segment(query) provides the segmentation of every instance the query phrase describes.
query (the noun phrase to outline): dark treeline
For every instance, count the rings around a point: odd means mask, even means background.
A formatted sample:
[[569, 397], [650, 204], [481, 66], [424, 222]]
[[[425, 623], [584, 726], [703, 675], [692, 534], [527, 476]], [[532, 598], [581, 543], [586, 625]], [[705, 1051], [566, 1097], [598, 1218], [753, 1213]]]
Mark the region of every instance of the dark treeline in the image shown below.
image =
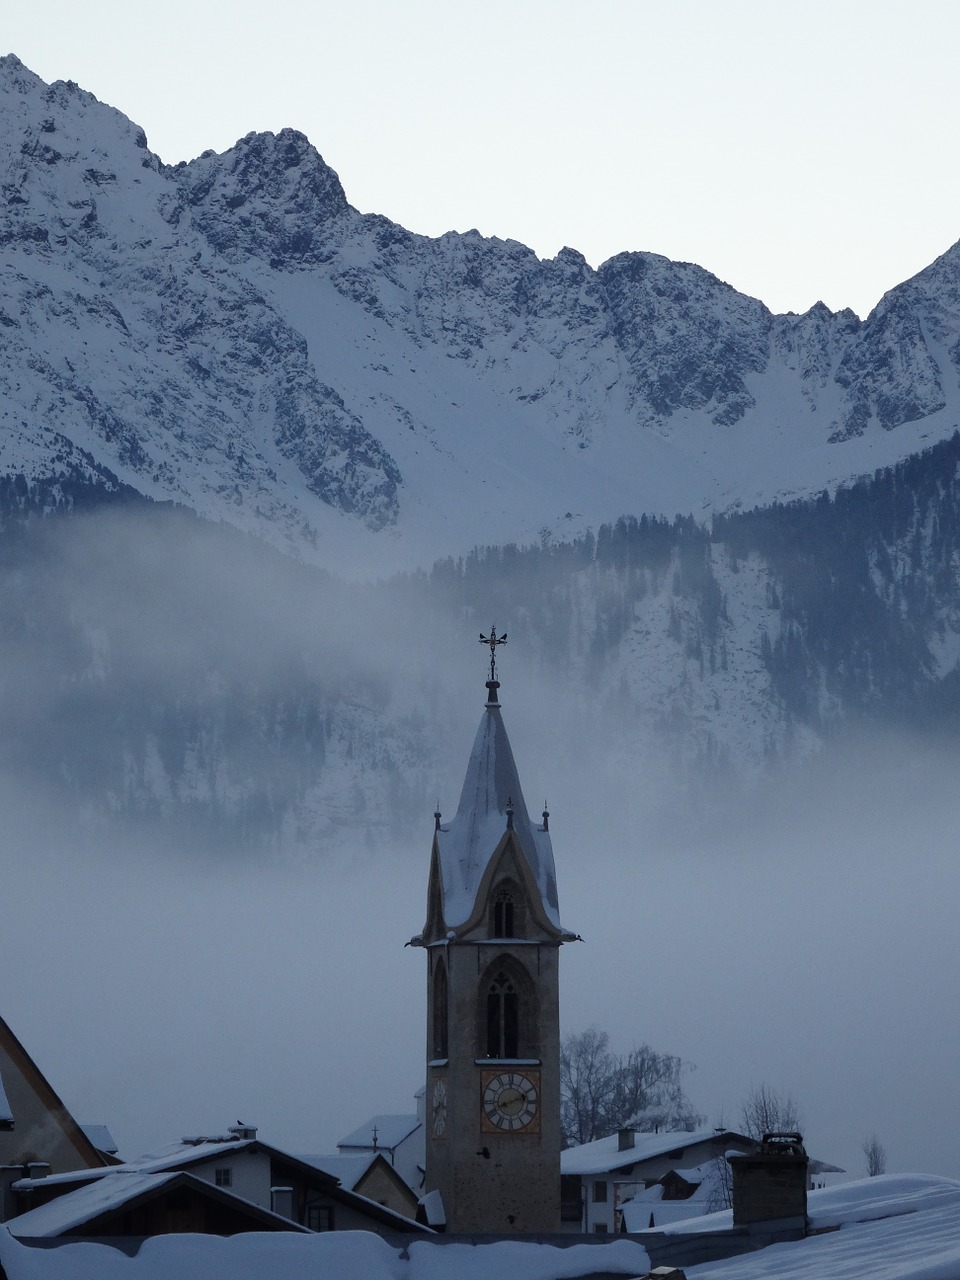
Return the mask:
[[832, 495], [715, 517], [709, 529], [690, 518], [624, 517], [572, 542], [481, 548], [463, 559], [438, 562], [429, 578], [430, 593], [449, 608], [470, 609], [478, 599], [498, 598], [514, 629], [549, 663], [587, 657], [587, 670], [598, 673], [635, 623], [635, 608], [649, 590], [661, 590], [667, 578], [678, 606], [684, 602], [695, 609], [695, 633], [671, 610], [671, 635], [714, 668], [725, 661], [722, 627], [727, 607], [715, 570], [717, 554], [725, 555], [733, 571], [751, 555], [764, 563], [768, 601], [778, 616], [778, 626], [761, 639], [761, 656], [787, 713], [822, 730], [853, 715], [874, 714], [923, 726], [938, 718], [946, 727], [958, 703], [951, 693], [960, 679], [949, 672], [939, 679], [931, 649], [960, 614], [960, 434]]

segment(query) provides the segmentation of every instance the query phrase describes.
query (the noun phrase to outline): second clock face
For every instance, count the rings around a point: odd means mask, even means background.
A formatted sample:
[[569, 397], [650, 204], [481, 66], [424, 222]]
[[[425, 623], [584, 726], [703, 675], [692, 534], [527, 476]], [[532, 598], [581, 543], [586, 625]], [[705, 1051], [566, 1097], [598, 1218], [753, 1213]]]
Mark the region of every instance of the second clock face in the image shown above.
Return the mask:
[[506, 1071], [501, 1073], [484, 1075], [482, 1086], [482, 1118], [486, 1125], [500, 1131], [509, 1132], [532, 1131], [538, 1126], [539, 1080], [528, 1074], [515, 1071]]
[[434, 1134], [438, 1137], [443, 1135], [446, 1125], [446, 1084], [443, 1079], [439, 1079], [434, 1082], [432, 1094], [432, 1110]]

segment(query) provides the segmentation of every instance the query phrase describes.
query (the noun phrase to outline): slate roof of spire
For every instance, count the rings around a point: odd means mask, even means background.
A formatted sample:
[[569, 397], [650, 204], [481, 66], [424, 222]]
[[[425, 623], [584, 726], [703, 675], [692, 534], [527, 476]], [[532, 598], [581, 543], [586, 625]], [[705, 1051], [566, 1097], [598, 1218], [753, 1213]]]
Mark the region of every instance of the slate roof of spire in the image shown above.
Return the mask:
[[512, 802], [514, 831], [537, 884], [547, 918], [560, 929], [555, 867], [550, 834], [530, 819], [498, 702], [487, 701], [468, 764], [457, 813], [451, 823], [441, 826], [437, 835], [444, 900], [444, 919], [451, 928], [463, 924], [472, 912], [482, 877], [506, 830], [508, 802]]

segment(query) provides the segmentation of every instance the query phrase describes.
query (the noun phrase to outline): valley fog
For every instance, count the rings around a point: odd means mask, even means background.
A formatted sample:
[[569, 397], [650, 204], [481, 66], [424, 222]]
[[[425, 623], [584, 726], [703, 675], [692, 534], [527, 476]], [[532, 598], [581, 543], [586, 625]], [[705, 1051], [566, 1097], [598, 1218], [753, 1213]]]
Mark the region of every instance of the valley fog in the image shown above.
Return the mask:
[[239, 1120], [258, 1125], [265, 1140], [298, 1153], [331, 1151], [338, 1138], [377, 1112], [409, 1112], [423, 1073], [424, 983], [422, 957], [403, 945], [423, 924], [434, 804], [452, 817], [484, 698], [487, 654], [476, 641], [492, 622], [511, 638], [499, 658], [503, 711], [531, 814], [549, 803], [563, 923], [584, 937], [561, 954], [561, 1011], [565, 1033], [597, 1024], [620, 1051], [644, 1041], [693, 1065], [684, 1087], [706, 1120], [736, 1126], [744, 1094], [763, 1081], [799, 1099], [808, 1151], [861, 1175], [863, 1138], [875, 1132], [887, 1149], [890, 1168], [960, 1176], [960, 1162], [945, 1111], [958, 1050], [954, 907], [958, 896], [956, 754], [948, 742], [880, 728], [772, 770], [764, 780], [717, 775], [701, 786], [644, 724], [630, 724], [617, 700], [576, 665], [527, 646], [495, 590], [460, 612], [431, 607], [423, 578], [351, 588], [236, 537], [166, 513], [117, 512], [53, 526], [6, 559], [19, 584], [1, 637], [7, 734], [2, 777], [5, 900], [10, 904], [0, 943], [4, 1017], [81, 1123], [106, 1122], [126, 1156], [190, 1133], [220, 1131]]

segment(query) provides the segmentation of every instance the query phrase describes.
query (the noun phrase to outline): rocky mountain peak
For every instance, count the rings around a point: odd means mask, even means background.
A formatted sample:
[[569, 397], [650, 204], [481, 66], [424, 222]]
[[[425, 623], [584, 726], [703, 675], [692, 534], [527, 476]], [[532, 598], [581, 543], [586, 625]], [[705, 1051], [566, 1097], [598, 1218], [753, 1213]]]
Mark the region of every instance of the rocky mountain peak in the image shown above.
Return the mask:
[[277, 133], [249, 133], [222, 155], [210, 151], [189, 163], [180, 164], [174, 172], [184, 205], [189, 208], [194, 225], [224, 257], [235, 261], [251, 255], [279, 268], [327, 262], [331, 255], [331, 230], [340, 219], [359, 216], [348, 203], [339, 179], [303, 134], [290, 128]]

